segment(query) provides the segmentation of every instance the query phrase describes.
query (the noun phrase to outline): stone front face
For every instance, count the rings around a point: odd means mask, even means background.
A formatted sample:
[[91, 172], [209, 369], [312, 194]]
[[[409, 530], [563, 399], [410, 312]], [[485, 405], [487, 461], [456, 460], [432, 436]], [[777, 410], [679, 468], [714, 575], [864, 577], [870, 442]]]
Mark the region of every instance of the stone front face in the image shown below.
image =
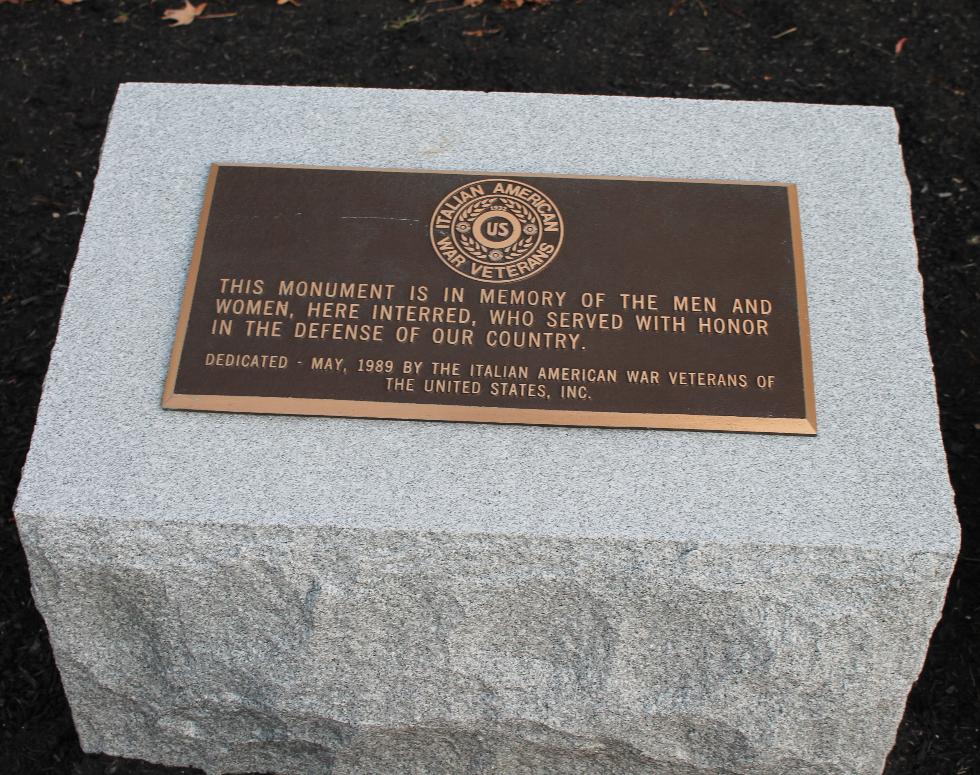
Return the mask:
[[25, 530], [37, 591], [58, 649], [59, 663], [86, 749], [203, 766], [214, 772], [353, 773], [722, 773], [846, 775], [879, 771], [945, 589], [947, 563], [932, 555], [906, 556], [882, 551], [479, 536], [406, 535], [383, 531], [97, 522], [82, 530], [43, 518]]
[[[44, 614], [84, 749], [224, 772], [341, 773], [596, 773], [674, 775], [880, 772], [941, 605], [959, 539], [938, 429], [905, 178], [891, 110], [864, 108], [558, 96], [127, 84], [117, 99], [16, 508], [39, 607]], [[820, 433], [814, 438], [165, 412], [159, 403], [208, 166], [214, 161], [782, 181], [799, 188]], [[197, 139], [177, 157], [166, 150], [186, 136]]]

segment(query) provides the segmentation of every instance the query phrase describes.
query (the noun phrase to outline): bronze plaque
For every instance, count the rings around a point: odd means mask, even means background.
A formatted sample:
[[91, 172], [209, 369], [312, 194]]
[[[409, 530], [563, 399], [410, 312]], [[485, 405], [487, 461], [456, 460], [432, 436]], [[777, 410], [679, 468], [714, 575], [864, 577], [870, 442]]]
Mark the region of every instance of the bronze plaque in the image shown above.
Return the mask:
[[381, 418], [815, 434], [816, 427], [802, 250], [796, 191], [792, 184], [417, 170], [212, 165], [163, 398], [165, 408]]

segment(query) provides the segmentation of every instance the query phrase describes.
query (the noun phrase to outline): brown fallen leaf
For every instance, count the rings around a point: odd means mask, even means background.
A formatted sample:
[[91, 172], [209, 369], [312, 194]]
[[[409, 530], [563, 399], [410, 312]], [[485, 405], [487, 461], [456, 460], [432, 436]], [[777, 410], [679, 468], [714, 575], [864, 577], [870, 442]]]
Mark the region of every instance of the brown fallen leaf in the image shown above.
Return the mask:
[[202, 3], [196, 6], [191, 3], [190, 0], [185, 0], [185, 4], [182, 8], [172, 9], [166, 9], [161, 18], [173, 22], [172, 27], [183, 26], [191, 24], [196, 18], [202, 14], [208, 3]]
[[896, 42], [895, 47], [895, 57], [899, 56], [902, 52], [908, 40], [908, 37], [902, 37]]
[[501, 0], [501, 5], [504, 10], [514, 10], [523, 6], [525, 1], [526, 0]]
[[123, 24], [127, 23], [129, 19], [129, 15], [125, 13], [121, 13], [113, 19], [113, 23], [118, 24]]
[[462, 7], [475, 7], [479, 6], [483, 4], [484, 0], [462, 0]]
[[58, 0], [60, 4], [67, 5], [73, 5], [78, 3], [82, 1], [83, 0]]
[[300, 4], [297, 0], [276, 0], [277, 5], [281, 5], [290, 4], [299, 8]]

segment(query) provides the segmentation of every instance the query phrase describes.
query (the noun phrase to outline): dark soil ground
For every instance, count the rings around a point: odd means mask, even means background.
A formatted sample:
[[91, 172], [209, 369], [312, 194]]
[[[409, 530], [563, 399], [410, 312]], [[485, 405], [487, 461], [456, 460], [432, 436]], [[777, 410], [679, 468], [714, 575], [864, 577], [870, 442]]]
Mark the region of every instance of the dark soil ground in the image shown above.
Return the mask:
[[[212, 0], [205, 13], [238, 12], [234, 17], [203, 19], [173, 30], [159, 19], [168, 2], [91, 0], [64, 6], [52, 0], [0, 1], [0, 535], [0, 773], [191, 773], [81, 753], [41, 618], [33, 607], [26, 564], [10, 511], [37, 409], [42, 382], [94, 178], [105, 124], [116, 88], [123, 81], [221, 82], [533, 91], [892, 105], [898, 112], [913, 196], [930, 340], [936, 369], [943, 432], [963, 530], [963, 549], [942, 619], [913, 692], [886, 772], [890, 775], [963, 775], [980, 772], [980, 406], [980, 270], [980, 78], [980, 7], [975, 0], [923, 0], [916, 2], [769, 0], [558, 0], [547, 6], [505, 11], [493, 0], [476, 9], [441, 12], [457, 0], [425, 4], [406, 0], [303, 0], [300, 8], [267, 0]], [[196, 138], [174, 138], [174, 155]]]

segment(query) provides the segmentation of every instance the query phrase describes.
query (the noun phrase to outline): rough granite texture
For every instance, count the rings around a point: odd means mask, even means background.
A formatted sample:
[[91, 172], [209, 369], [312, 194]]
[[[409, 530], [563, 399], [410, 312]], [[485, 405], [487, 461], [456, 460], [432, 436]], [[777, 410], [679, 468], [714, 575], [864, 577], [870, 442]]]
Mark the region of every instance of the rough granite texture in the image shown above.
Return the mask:
[[[564, 773], [632, 775], [839, 775], [879, 773], [941, 607], [959, 538], [938, 426], [906, 182], [893, 112], [883, 108], [599, 97], [269, 87], [127, 84], [117, 97], [16, 509], [33, 579], [84, 749], [220, 771], [384, 775], [391, 773]], [[819, 432], [816, 437], [454, 424], [163, 411], [160, 398], [208, 167], [211, 161], [548, 172], [796, 182], [799, 189], [809, 292]]]

